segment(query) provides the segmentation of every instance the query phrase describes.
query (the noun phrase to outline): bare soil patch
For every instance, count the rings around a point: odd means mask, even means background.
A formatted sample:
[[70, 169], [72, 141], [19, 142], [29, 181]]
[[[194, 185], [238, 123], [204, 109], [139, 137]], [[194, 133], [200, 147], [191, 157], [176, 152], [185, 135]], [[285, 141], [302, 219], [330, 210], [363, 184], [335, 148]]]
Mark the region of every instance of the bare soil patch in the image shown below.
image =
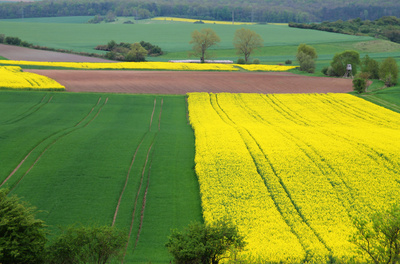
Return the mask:
[[8, 59], [13, 60], [36, 61], [41, 61], [64, 62], [114, 62], [112, 61], [94, 57], [90, 57], [72, 54], [57, 52], [41, 50], [15, 46], [10, 45], [0, 44], [0, 55]]
[[282, 72], [188, 72], [166, 71], [114, 71], [104, 70], [100, 71], [78, 70], [32, 70], [26, 70], [27, 71], [36, 73], [50, 77], [66, 87], [66, 90], [72, 92], [95, 92], [165, 94], [185, 94], [189, 92], [211, 92], [218, 93], [222, 92], [239, 93], [346, 93], [352, 91], [352, 79], [320, 77], [311, 77]]

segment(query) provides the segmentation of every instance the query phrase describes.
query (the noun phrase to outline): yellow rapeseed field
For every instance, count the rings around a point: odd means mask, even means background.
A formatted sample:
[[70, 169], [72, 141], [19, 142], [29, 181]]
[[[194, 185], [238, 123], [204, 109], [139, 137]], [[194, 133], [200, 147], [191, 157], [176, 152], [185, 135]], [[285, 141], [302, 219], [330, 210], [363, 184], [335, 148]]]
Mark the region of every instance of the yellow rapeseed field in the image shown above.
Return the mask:
[[135, 62], [103, 63], [73, 62], [51, 62], [29, 61], [0, 60], [0, 65], [21, 65], [55, 67], [80, 69], [97, 70], [101, 69], [124, 70], [159, 70], [194, 71], [237, 71], [241, 68], [248, 71], [287, 71], [296, 67], [296, 66], [269, 65], [255, 64], [251, 65], [233, 64], [209, 63], [183, 63], [161, 62]]
[[[184, 22], [193, 23], [197, 21], [201, 21], [198, 19], [189, 19], [185, 18], [167, 17], [154, 17], [156, 18], [152, 18], [152, 20], [161, 21], [167, 21], [180, 22]], [[204, 20], [200, 20], [206, 24], [211, 24], [230, 25], [254, 25], [257, 23], [245, 22], [234, 22], [234, 23], [231, 21], [222, 21]]]
[[1, 67], [0, 65], [0, 88], [15, 89], [50, 89], [63, 90], [66, 88], [60, 84], [52, 79], [48, 78], [48, 77], [32, 73], [27, 72], [23, 72], [21, 68], [17, 66], [9, 66]]
[[315, 263], [325, 262], [330, 256], [345, 261], [357, 256], [355, 248], [347, 239], [353, 233], [352, 218], [358, 215], [366, 216], [375, 211], [387, 208], [391, 203], [400, 199], [400, 114], [388, 110], [348, 94], [227, 94], [190, 93], [189, 98], [189, 117], [195, 132], [196, 144], [196, 171], [199, 180], [204, 218], [207, 223], [226, 216], [237, 224], [239, 229], [247, 238], [248, 246], [242, 257], [260, 259], [272, 262], [299, 263], [307, 257]]

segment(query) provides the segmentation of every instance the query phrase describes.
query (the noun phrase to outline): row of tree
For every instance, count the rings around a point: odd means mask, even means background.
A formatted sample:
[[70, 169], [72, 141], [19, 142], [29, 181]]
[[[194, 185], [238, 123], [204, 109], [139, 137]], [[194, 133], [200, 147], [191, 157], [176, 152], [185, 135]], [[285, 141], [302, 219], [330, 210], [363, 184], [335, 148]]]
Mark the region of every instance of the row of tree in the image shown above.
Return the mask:
[[[399, 69], [395, 59], [390, 57], [379, 63], [367, 55], [361, 60], [358, 52], [353, 50], [349, 50], [335, 54], [329, 66], [323, 68], [321, 72], [328, 76], [345, 77], [352, 75], [356, 77], [353, 82], [355, 90], [359, 93], [365, 92], [368, 79], [378, 79], [384, 81], [386, 88], [397, 84]], [[300, 44], [298, 47], [296, 57], [299, 63], [301, 71], [305, 71], [311, 73], [315, 72], [315, 61], [318, 56], [316, 50], [311, 46], [304, 44]], [[359, 66], [361, 69], [361, 73], [357, 74]]]
[[99, 45], [95, 47], [96, 50], [100, 50], [107, 51], [105, 57], [112, 60], [128, 61], [132, 61], [136, 62], [145, 61], [146, 56], [159, 56], [163, 54], [163, 52], [161, 48], [148, 42], [142, 41], [139, 43], [135, 43], [131, 44], [122, 42], [118, 44], [113, 40], [106, 45]]
[[320, 0], [293, 1], [289, 0], [272, 0], [268, 1], [258, 0], [237, 1], [227, 0], [199, 0], [195, 2], [188, 0], [104, 0], [100, 1], [82, 0], [42, 0], [28, 3], [24, 2], [0, 4], [0, 19], [10, 18], [35, 17], [74, 16], [93, 16], [97, 15], [106, 16], [110, 10], [117, 16], [135, 16], [138, 20], [158, 16], [167, 16], [188, 17], [198, 19], [209, 19], [229, 21], [234, 17], [235, 21], [248, 21], [261, 23], [270, 22], [303, 22], [344, 19], [345, 20], [358, 17], [365, 19], [377, 19], [383, 16], [400, 14], [400, 7], [396, 0], [357, 0], [343, 7], [342, 2], [331, 0], [326, 1]]
[[[263, 40], [259, 34], [254, 31], [245, 28], [241, 28], [236, 30], [234, 36], [233, 43], [236, 49], [238, 55], [243, 55], [244, 57], [243, 63], [248, 63], [250, 56], [256, 48], [262, 47], [263, 43]], [[204, 28], [200, 30], [201, 31], [196, 30], [192, 32], [190, 44], [193, 44], [193, 51], [194, 51], [192, 55], [196, 56], [200, 56], [201, 63], [204, 63], [206, 59], [210, 58], [212, 55], [208, 51], [209, 48], [216, 45], [220, 42], [220, 39], [213, 29], [209, 28]]]
[[367, 20], [361, 20], [361, 18], [351, 19], [347, 21], [337, 20], [339, 21], [331, 22], [326, 21], [321, 23], [313, 23], [309, 24], [301, 23], [289, 23], [289, 26], [298, 28], [311, 29], [345, 34], [354, 35], [362, 35], [385, 39], [395, 42], [400, 43], [400, 18], [393, 16], [386, 16], [380, 18], [373, 21]]

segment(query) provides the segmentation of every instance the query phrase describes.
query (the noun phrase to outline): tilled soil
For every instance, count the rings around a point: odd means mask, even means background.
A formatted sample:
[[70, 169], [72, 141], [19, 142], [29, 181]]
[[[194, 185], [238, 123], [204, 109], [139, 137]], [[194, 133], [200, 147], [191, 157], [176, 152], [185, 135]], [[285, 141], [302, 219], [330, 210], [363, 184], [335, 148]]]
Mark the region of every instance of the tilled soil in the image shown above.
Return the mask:
[[109, 60], [94, 57], [90, 57], [72, 54], [57, 52], [41, 50], [15, 46], [9, 45], [0, 44], [0, 56], [4, 57], [11, 60], [37, 61], [65, 62], [114, 62]]
[[320, 77], [311, 77], [282, 72], [201, 72], [157, 71], [85, 70], [24, 70], [47, 76], [55, 80], [66, 87], [66, 90], [72, 92], [91, 92], [155, 94], [185, 94], [189, 92], [209, 92], [218, 93], [222, 92], [239, 93], [346, 93], [352, 91], [352, 79]]

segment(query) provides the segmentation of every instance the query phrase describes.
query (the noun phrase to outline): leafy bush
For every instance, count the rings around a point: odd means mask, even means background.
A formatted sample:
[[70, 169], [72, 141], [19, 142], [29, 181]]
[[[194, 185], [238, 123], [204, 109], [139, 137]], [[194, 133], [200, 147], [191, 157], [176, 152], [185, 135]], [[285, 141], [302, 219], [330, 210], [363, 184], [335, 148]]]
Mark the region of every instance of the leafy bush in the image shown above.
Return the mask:
[[299, 61], [300, 65], [300, 69], [301, 71], [305, 71], [309, 73], [314, 73], [315, 69], [315, 62], [313, 58], [309, 55], [305, 53], [301, 52], [297, 53], [297, 60]]
[[292, 64], [292, 60], [289, 60], [289, 59], [285, 61], [286, 66], [287, 65], [291, 65]]
[[324, 75], [329, 75], [327, 74], [328, 70], [328, 68], [330, 67], [326, 66], [324, 67], [323, 67], [321, 71]]
[[239, 58], [237, 61], [237, 64], [246, 64], [245, 60], [243, 58]]
[[389, 87], [394, 85], [397, 84], [398, 76], [398, 70], [399, 72], [398, 66], [395, 59], [394, 59], [390, 57], [384, 60], [381, 65], [379, 69], [379, 76], [382, 81], [384, 81], [386, 86]]
[[357, 75], [357, 66], [361, 64], [359, 53], [356, 51], [352, 50], [348, 50], [340, 53], [336, 53], [333, 58], [333, 60], [331, 63], [331, 68], [332, 66], [334, 73], [335, 71], [335, 76], [340, 76], [340, 77], [345, 75], [347, 69], [347, 65], [350, 64], [352, 65], [352, 71], [353, 75]]
[[8, 192], [2, 188], [0, 191], [0, 263], [6, 264], [23, 263], [42, 263], [42, 254], [47, 240], [44, 222], [38, 219], [35, 219], [36, 209], [24, 203], [20, 202], [16, 196], [7, 196]]
[[113, 259], [121, 261], [123, 256], [123, 251], [127, 242], [127, 237], [125, 233], [117, 230], [114, 228], [109, 226], [91, 227], [69, 227], [51, 243], [47, 250], [47, 259], [48, 263], [107, 263]]
[[362, 60], [362, 72], [368, 73], [369, 74], [369, 78], [375, 79], [379, 79], [379, 63], [375, 60], [366, 55]]
[[318, 57], [315, 48], [305, 44], [300, 44], [298, 47], [296, 57], [300, 65], [300, 70], [312, 73], [315, 71], [315, 59]]
[[254, 59], [253, 62], [253, 64], [260, 64], [260, 60], [258, 59]]
[[353, 90], [360, 94], [361, 93], [365, 92], [366, 88], [367, 80], [363, 78], [354, 78], [353, 81]]
[[216, 264], [223, 258], [225, 253], [229, 250], [242, 250], [246, 244], [243, 237], [238, 233], [238, 229], [231, 224], [223, 221], [219, 221], [211, 225], [208, 225], [197, 223], [190, 224], [188, 228], [183, 232], [174, 230], [165, 246], [173, 256], [176, 263], [180, 264], [195, 263], [211, 263]]

